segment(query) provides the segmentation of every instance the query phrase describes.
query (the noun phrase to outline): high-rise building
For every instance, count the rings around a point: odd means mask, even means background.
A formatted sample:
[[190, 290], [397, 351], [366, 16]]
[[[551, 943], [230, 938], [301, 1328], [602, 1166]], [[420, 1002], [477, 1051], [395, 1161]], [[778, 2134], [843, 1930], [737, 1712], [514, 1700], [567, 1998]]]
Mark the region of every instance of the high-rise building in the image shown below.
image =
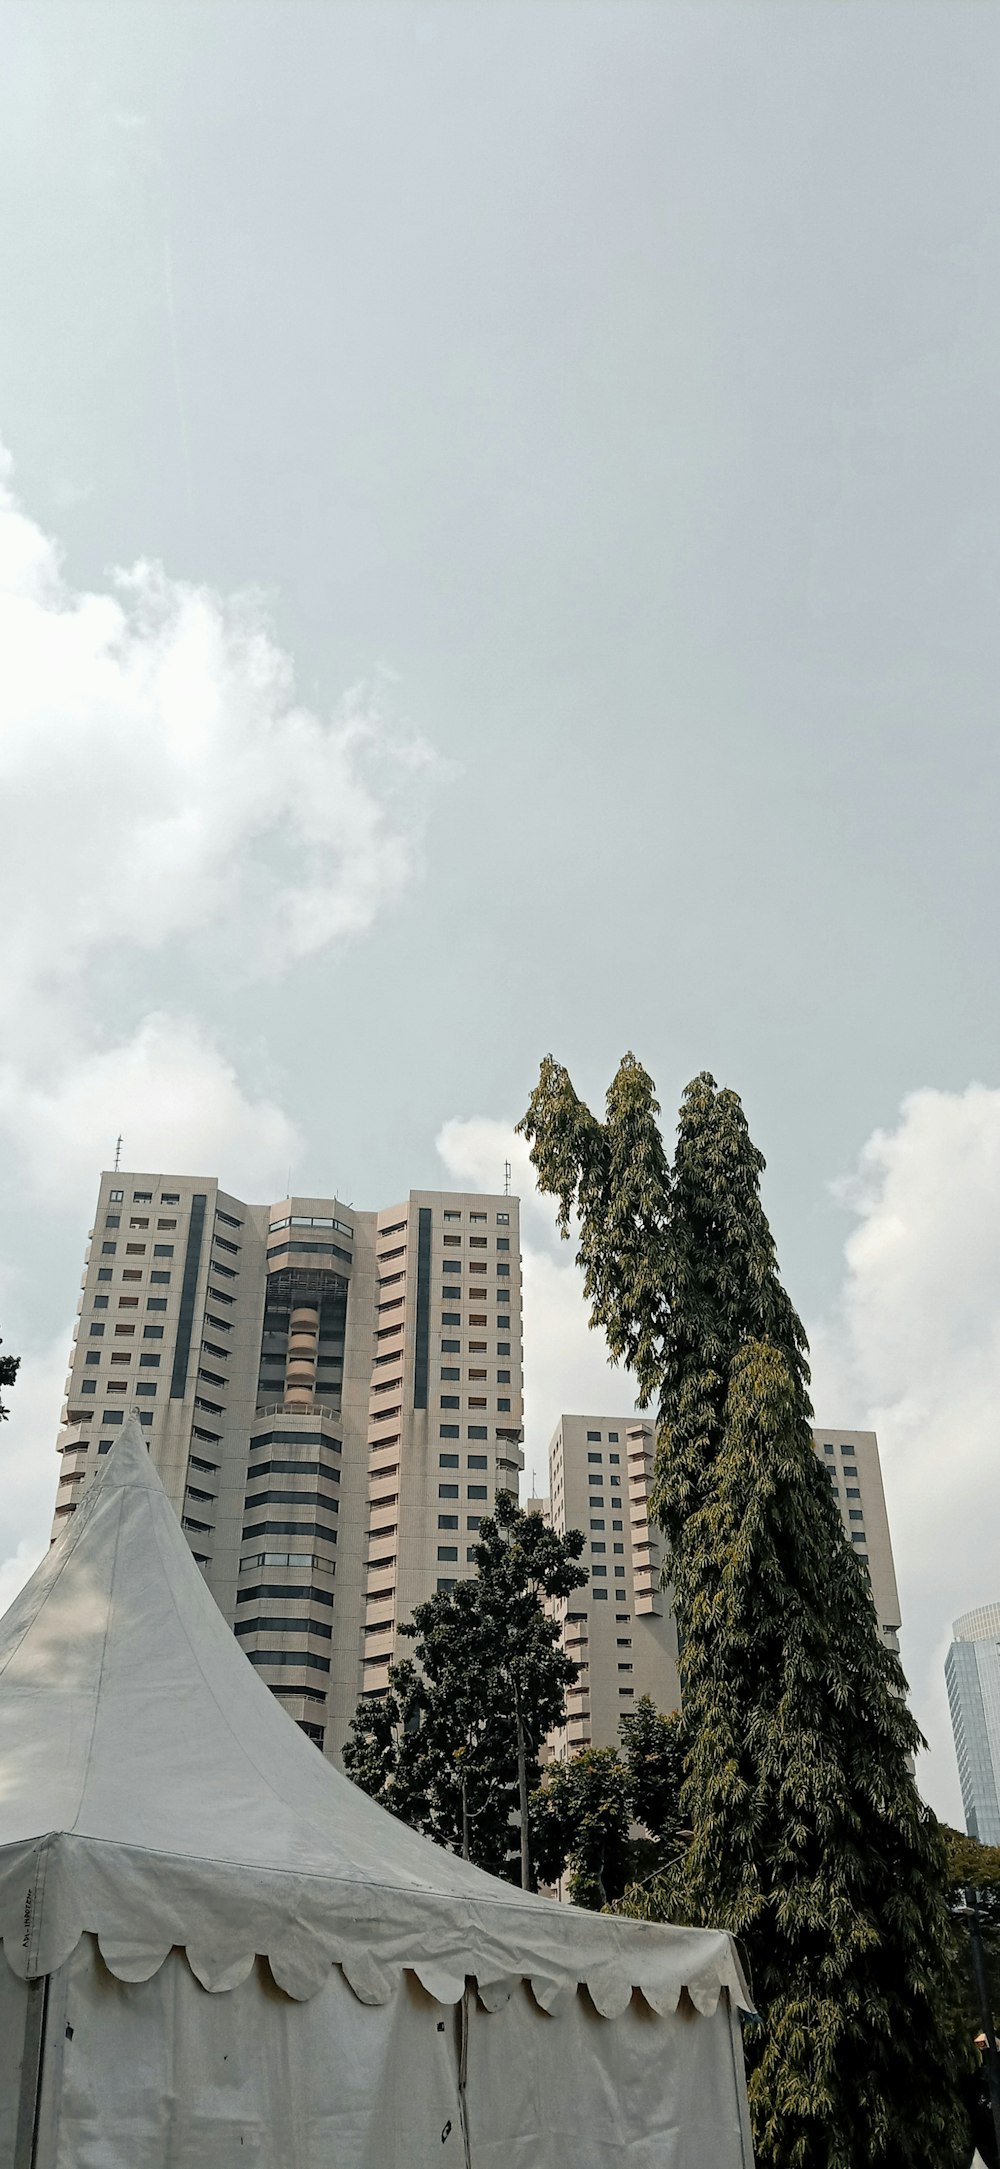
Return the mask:
[[71, 1514], [130, 1407], [138, 1410], [157, 1466], [207, 1584], [261, 1676], [312, 1738], [337, 1759], [359, 1696], [383, 1691], [400, 1624], [435, 1588], [468, 1572], [476, 1532], [499, 1487], [517, 1492], [522, 1456], [521, 1288], [517, 1198], [414, 1191], [399, 1205], [361, 1213], [333, 1198], [301, 1197], [255, 1206], [222, 1191], [214, 1178], [111, 1172], [102, 1175], [58, 1444], [61, 1460], [54, 1530]]
[[1000, 1602], [976, 1608], [953, 1622], [953, 1640], [946, 1659], [946, 1679], [967, 1831], [985, 1845], [1000, 1846]]
[[845, 1533], [870, 1581], [873, 1601], [885, 1647], [899, 1652], [900, 1609], [876, 1433], [869, 1431], [856, 1431], [820, 1426], [813, 1430], [814, 1451], [826, 1469], [840, 1509]]
[[653, 1424], [631, 1415], [615, 1419], [563, 1413], [550, 1444], [550, 1517], [558, 1533], [579, 1527], [588, 1535], [582, 1562], [588, 1569], [588, 1584], [554, 1607], [565, 1651], [580, 1667], [580, 1678], [567, 1697], [567, 1724], [549, 1740], [550, 1751], [557, 1756], [572, 1754], [584, 1746], [617, 1744], [620, 1719], [646, 1694], [664, 1711], [679, 1706], [676, 1635], [669, 1594], [660, 1587], [661, 1543], [647, 1513], [655, 1439]]
[[[568, 1698], [567, 1724], [550, 1740], [550, 1752], [563, 1757], [583, 1747], [617, 1744], [621, 1717], [645, 1694], [666, 1712], [680, 1705], [676, 1630], [669, 1589], [661, 1589], [662, 1541], [648, 1517], [655, 1444], [654, 1425], [646, 1419], [563, 1414], [550, 1443], [550, 1500], [533, 1502], [548, 1513], [560, 1534], [575, 1526], [586, 1533], [587, 1585], [555, 1607], [565, 1651], [581, 1666], [580, 1679]], [[813, 1432], [814, 1449], [836, 1493], [846, 1536], [868, 1576], [884, 1645], [898, 1651], [899, 1605], [875, 1433], [819, 1428]]]

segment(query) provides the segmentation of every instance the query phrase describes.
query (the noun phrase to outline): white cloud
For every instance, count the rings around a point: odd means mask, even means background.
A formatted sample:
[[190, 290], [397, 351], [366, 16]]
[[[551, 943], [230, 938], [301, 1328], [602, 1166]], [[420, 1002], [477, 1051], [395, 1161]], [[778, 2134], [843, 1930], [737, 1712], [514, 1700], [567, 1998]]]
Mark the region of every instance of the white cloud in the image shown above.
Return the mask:
[[437, 1138], [437, 1149], [455, 1186], [493, 1191], [502, 1189], [505, 1160], [512, 1165], [511, 1189], [520, 1198], [524, 1296], [525, 1488], [548, 1490], [548, 1443], [561, 1412], [613, 1415], [632, 1413], [635, 1385], [626, 1371], [611, 1366], [603, 1333], [589, 1330], [582, 1275], [575, 1265], [575, 1243], [563, 1244], [557, 1235], [554, 1202], [538, 1193], [525, 1141], [515, 1134], [513, 1125], [491, 1117], [454, 1118], [445, 1123]]
[[396, 899], [417, 868], [419, 777], [432, 761], [426, 746], [390, 734], [373, 702], [352, 695], [335, 721], [326, 721], [296, 702], [290, 661], [273, 639], [260, 598], [231, 598], [170, 578], [155, 564], [139, 564], [101, 593], [76, 592], [65, 581], [58, 548], [18, 504], [9, 485], [9, 461], [0, 453], [0, 782], [5, 812], [5, 847], [0, 873], [7, 1017], [51, 1046], [71, 1000], [80, 1015], [81, 978], [98, 952], [141, 952], [212, 936], [246, 976], [265, 974], [363, 931]]
[[878, 1430], [903, 1616], [902, 1647], [915, 1710], [932, 1750], [921, 1762], [921, 1784], [939, 1811], [962, 1821], [942, 1666], [953, 1616], [979, 1603], [1000, 1599], [1000, 1243], [1000, 1092], [975, 1084], [962, 1093], [923, 1089], [905, 1099], [895, 1128], [876, 1132], [862, 1149], [856, 1174], [837, 1189], [857, 1222], [845, 1245], [846, 1273], [838, 1311], [812, 1335], [816, 1404], [821, 1420], [852, 1422]]
[[0, 1067], [0, 1125], [16, 1149], [21, 1178], [51, 1204], [86, 1211], [92, 1204], [96, 1169], [110, 1164], [118, 1131], [124, 1136], [127, 1166], [213, 1174], [223, 1170], [226, 1186], [249, 1196], [283, 1195], [289, 1166], [297, 1161], [302, 1142], [292, 1122], [271, 1100], [246, 1098], [234, 1071], [194, 1020], [155, 1014], [146, 1018], [128, 1042], [81, 1057], [52, 1082], [29, 1083], [18, 1072]]
[[49, 1543], [58, 1472], [55, 1441], [73, 1330], [68, 1323], [48, 1345], [22, 1351], [5, 1344], [4, 1353], [22, 1355], [15, 1385], [2, 1393], [10, 1418], [0, 1426], [0, 1454], [4, 1478], [0, 1490], [0, 1615], [4, 1612], [45, 1553]]

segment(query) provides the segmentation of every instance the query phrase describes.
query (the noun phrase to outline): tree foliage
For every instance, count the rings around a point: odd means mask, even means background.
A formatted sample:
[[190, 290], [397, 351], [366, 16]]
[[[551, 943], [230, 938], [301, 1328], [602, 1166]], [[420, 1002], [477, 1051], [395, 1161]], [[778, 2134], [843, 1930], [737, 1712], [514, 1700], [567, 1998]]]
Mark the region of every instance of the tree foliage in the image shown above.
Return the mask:
[[[622, 1753], [615, 1747], [585, 1749], [569, 1760], [550, 1763], [531, 1802], [534, 1857], [540, 1879], [555, 1884], [568, 1872], [568, 1894], [573, 1903], [597, 1910], [622, 1897], [628, 1884], [663, 1869], [676, 1846], [683, 1758], [678, 1712], [667, 1716], [646, 1695], [621, 1722]], [[633, 1833], [634, 1824], [644, 1825], [646, 1839]]]
[[863, 1569], [846, 1544], [829, 1483], [812, 1450], [806, 1337], [782, 1284], [759, 1189], [764, 1162], [751, 1140], [739, 1098], [702, 1074], [685, 1091], [672, 1164], [663, 1149], [651, 1079], [629, 1055], [611, 1085], [603, 1124], [579, 1100], [564, 1069], [547, 1058], [523, 1124], [541, 1187], [555, 1196], [564, 1233], [575, 1214], [592, 1324], [603, 1326], [613, 1356], [632, 1365], [643, 1405], [657, 1402], [658, 1446], [652, 1513], [663, 1530], [679, 1630], [686, 1769], [680, 1804], [690, 1833], [672, 1869], [627, 1901], [634, 1912], [730, 1928], [748, 1954], [762, 2024], [747, 2036], [750, 2093], [759, 2162], [777, 2169], [949, 2169], [968, 2160], [960, 2044], [953, 2025], [953, 1944], [943, 1837], [918, 1795], [907, 1763], [920, 1743], [897, 1658], [884, 1647]]
[[540, 1748], [547, 1733], [565, 1720], [565, 1691], [578, 1677], [578, 1668], [560, 1649], [558, 1627], [544, 1609], [546, 1599], [569, 1595], [586, 1577], [577, 1563], [584, 1541], [580, 1531], [560, 1536], [536, 1514], [524, 1513], [506, 1493], [498, 1493], [494, 1515], [483, 1520], [475, 1552], [476, 1578], [462, 1579], [415, 1608], [412, 1620], [400, 1630], [415, 1640], [414, 1656], [390, 1668], [388, 1694], [359, 1702], [344, 1758], [348, 1774], [370, 1795], [425, 1834], [496, 1874], [511, 1874], [519, 1846], [518, 1717], [524, 1738], [526, 1787], [538, 1786]]
[[[9, 1387], [14, 1385], [21, 1359], [16, 1357], [0, 1355], [0, 1387]], [[0, 1399], [0, 1421], [7, 1420], [10, 1411]]]

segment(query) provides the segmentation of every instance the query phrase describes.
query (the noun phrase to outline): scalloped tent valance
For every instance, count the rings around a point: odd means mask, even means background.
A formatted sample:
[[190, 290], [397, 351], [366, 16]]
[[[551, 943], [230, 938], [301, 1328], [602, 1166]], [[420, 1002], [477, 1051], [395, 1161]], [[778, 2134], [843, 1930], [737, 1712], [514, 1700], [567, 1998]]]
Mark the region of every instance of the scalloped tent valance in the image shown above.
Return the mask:
[[202, 1580], [147, 1451], [139, 1422], [132, 1418], [62, 1537], [0, 1623], [0, 1929], [8, 1964], [22, 1980], [54, 1973], [86, 1934], [96, 1936], [106, 1965], [121, 1981], [145, 1981], [178, 1945], [202, 1986], [216, 1994], [238, 1986], [260, 1954], [289, 1998], [310, 1999], [337, 1965], [363, 2004], [386, 2002], [404, 1969], [441, 2003], [454, 2003], [471, 1977], [486, 2011], [499, 2007], [514, 1981], [528, 1980], [538, 2007], [550, 2014], [583, 1983], [597, 2012], [615, 2018], [638, 1989], [653, 2013], [673, 2012], [685, 1990], [696, 2010], [710, 2014], [724, 1990], [734, 2005], [750, 2008], [731, 1942], [727, 1936], [604, 1918], [520, 1892], [463, 1862], [395, 1821], [330, 1765], [288, 1719], [239, 1648]]

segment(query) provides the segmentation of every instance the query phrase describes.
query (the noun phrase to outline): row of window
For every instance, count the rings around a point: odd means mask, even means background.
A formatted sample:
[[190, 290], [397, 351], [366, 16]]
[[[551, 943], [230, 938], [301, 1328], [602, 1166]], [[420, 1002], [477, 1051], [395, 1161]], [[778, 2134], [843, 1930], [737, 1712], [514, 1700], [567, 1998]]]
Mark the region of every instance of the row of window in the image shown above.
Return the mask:
[[[439, 1398], [440, 1409], [457, 1410], [462, 1406], [460, 1396], [442, 1394]], [[469, 1409], [477, 1408], [486, 1409], [489, 1404], [486, 1396], [469, 1396], [466, 1401]], [[497, 1411], [501, 1413], [511, 1412], [511, 1398], [500, 1396], [496, 1402]]]
[[[453, 1338], [441, 1338], [441, 1354], [461, 1354], [461, 1341]], [[470, 1341], [467, 1350], [468, 1355], [488, 1354], [488, 1345], [486, 1341]], [[511, 1343], [508, 1341], [496, 1343], [496, 1353], [498, 1358], [510, 1357], [511, 1353]], [[401, 1326], [390, 1330], [401, 1330]]]
[[[486, 1367], [470, 1367], [467, 1373], [467, 1380], [471, 1383], [488, 1381], [490, 1374]], [[440, 1376], [442, 1381], [459, 1381], [461, 1377], [460, 1366], [441, 1366]], [[495, 1379], [496, 1384], [511, 1384], [511, 1374], [509, 1369], [504, 1368], [496, 1370]]]
[[[460, 1486], [456, 1483], [439, 1483], [438, 1490], [438, 1499], [458, 1499], [460, 1495]], [[488, 1496], [488, 1489], [487, 1485], [469, 1484], [466, 1490], [466, 1497], [471, 1500], [486, 1500]]]
[[[178, 1223], [176, 1217], [159, 1217], [156, 1223], [157, 1232], [176, 1231]], [[149, 1216], [132, 1215], [128, 1223], [130, 1230], [148, 1230], [150, 1226]], [[105, 1217], [105, 1227], [118, 1229], [121, 1225], [121, 1214], [108, 1212]]]
[[[132, 1196], [132, 1204], [151, 1204], [153, 1200], [153, 1192], [133, 1191]], [[162, 1192], [159, 1201], [161, 1205], [180, 1205], [180, 1193]], [[124, 1201], [124, 1189], [116, 1188], [109, 1191], [109, 1202], [114, 1203], [120, 1203]]]
[[[171, 1243], [154, 1243], [152, 1256], [160, 1258], [173, 1258], [175, 1246]], [[145, 1256], [148, 1248], [147, 1243], [125, 1242], [125, 1256]], [[118, 1247], [117, 1240], [102, 1241], [101, 1256], [116, 1256]]]
[[[461, 1327], [462, 1323], [461, 1313], [456, 1312], [443, 1312], [441, 1316], [441, 1327]], [[486, 1327], [489, 1321], [486, 1314], [469, 1313], [467, 1322], [470, 1327]], [[509, 1331], [511, 1327], [511, 1319], [509, 1314], [497, 1315], [495, 1323], [499, 1332]], [[452, 1300], [459, 1300], [459, 1289], [450, 1291]], [[498, 1292], [498, 1300], [507, 1301], [507, 1291]]]
[[[460, 1437], [460, 1426], [456, 1424], [440, 1424], [439, 1429], [439, 1438], [457, 1439]], [[468, 1425], [466, 1435], [468, 1439], [484, 1440], [488, 1438], [488, 1426]]]
[[[488, 1249], [488, 1239], [484, 1237], [474, 1237], [469, 1238], [469, 1250]], [[496, 1248], [498, 1253], [506, 1253], [510, 1251], [510, 1242], [508, 1237], [496, 1237]], [[444, 1246], [460, 1246], [463, 1238], [459, 1235], [444, 1235], [443, 1240]], [[444, 1269], [449, 1271], [449, 1264], [447, 1259], [444, 1264]]]
[[[460, 1522], [458, 1515], [438, 1515], [438, 1530], [459, 1530]], [[469, 1532], [476, 1532], [481, 1528], [482, 1516], [466, 1516], [466, 1527]]]
[[[442, 1215], [446, 1223], [461, 1222], [463, 1215], [462, 1211], [457, 1209], [446, 1209]], [[469, 1219], [471, 1224], [485, 1224], [489, 1218], [485, 1212], [469, 1210]], [[510, 1221], [509, 1211], [498, 1211], [496, 1215], [497, 1225], [509, 1225]]]

